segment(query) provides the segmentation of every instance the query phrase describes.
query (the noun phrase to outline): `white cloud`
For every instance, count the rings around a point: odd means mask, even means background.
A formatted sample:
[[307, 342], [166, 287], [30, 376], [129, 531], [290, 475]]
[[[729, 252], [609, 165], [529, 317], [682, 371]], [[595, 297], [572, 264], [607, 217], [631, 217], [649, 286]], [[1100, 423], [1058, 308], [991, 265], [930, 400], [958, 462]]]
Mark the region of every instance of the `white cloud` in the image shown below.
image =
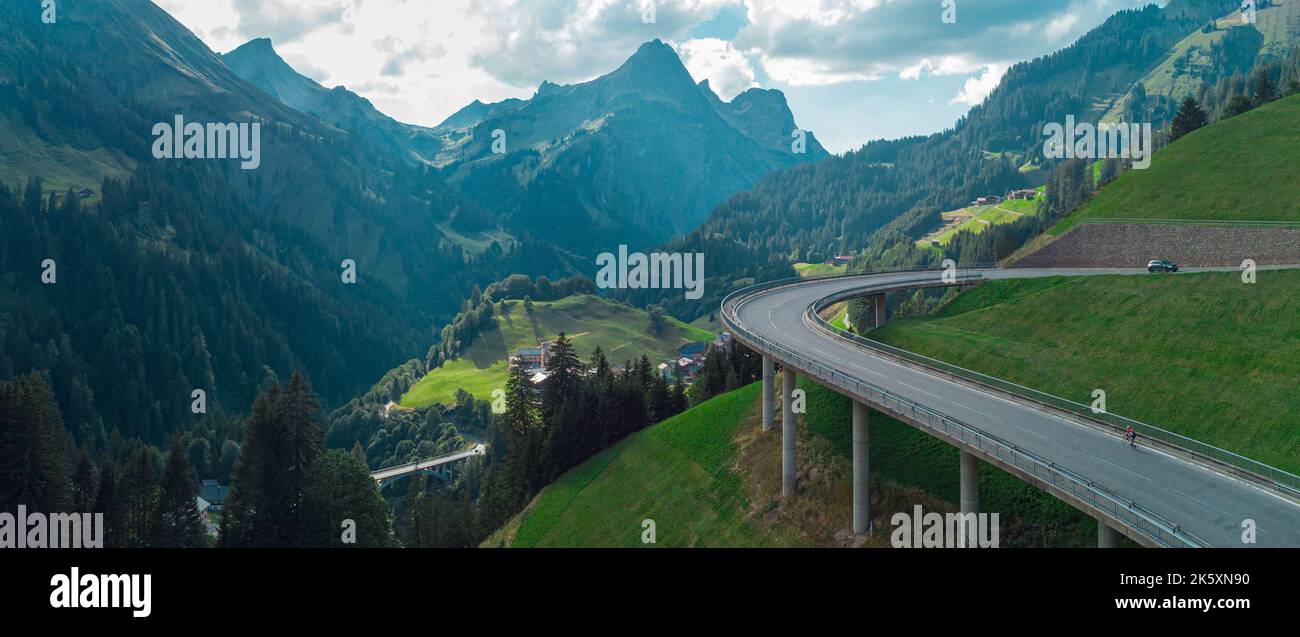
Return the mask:
[[967, 79], [962, 90], [949, 102], [953, 104], [963, 104], [974, 106], [979, 104], [997, 87], [1009, 67], [1004, 64], [990, 64], [985, 67], [984, 72], [977, 76]]
[[403, 76], [408, 64], [426, 62], [442, 58], [447, 55], [447, 50], [441, 43], [434, 43], [416, 42], [409, 45], [392, 36], [386, 36], [372, 43], [375, 49], [385, 54], [386, 58], [380, 72], [384, 77]]
[[1046, 37], [1057, 40], [1067, 37], [1077, 29], [1079, 21], [1079, 14], [1065, 14], [1050, 21], [1047, 25], [1045, 31]]
[[674, 43], [674, 47], [693, 78], [697, 81], [708, 80], [713, 91], [723, 99], [728, 101], [744, 90], [758, 86], [754, 69], [744, 54], [736, 50], [729, 42], [715, 38], [692, 39], [679, 44]]
[[[470, 56], [480, 43], [491, 38], [494, 27], [477, 18], [469, 5], [484, 0], [268, 0], [244, 16], [244, 0], [157, 0], [161, 6], [198, 35], [213, 50], [225, 53], [256, 37], [271, 37], [276, 51], [300, 72], [316, 80], [349, 87], [373, 102], [377, 108], [398, 120], [432, 126], [477, 98], [486, 102], [531, 95], [532, 90], [507, 84], [471, 62]], [[282, 7], [293, 3], [301, 12], [282, 13]], [[345, 6], [345, 10], [325, 12], [323, 8]], [[277, 35], [298, 34], [286, 41]], [[333, 22], [323, 18], [324, 14], [334, 16]]]
[[[1147, 4], [1148, 0], [959, 0], [958, 24], [943, 24], [938, 0], [657, 0], [653, 25], [641, 22], [643, 0], [154, 0], [218, 52], [229, 51], [255, 37], [271, 37], [278, 52], [301, 72], [315, 79], [348, 86], [398, 120], [431, 126], [475, 99], [487, 102], [531, 95], [542, 80], [570, 83], [588, 80], [616, 68], [644, 42], [656, 38], [672, 42], [696, 80], [706, 79], [723, 98], [756, 85], [778, 88], [857, 86], [867, 80], [901, 77], [920, 95], [936, 97], [931, 89], [949, 75], [939, 101], [963, 75], [973, 75], [951, 104], [978, 104], [1001, 77], [1008, 61], [1025, 59], [1060, 48], [1116, 10]], [[692, 36], [693, 30], [741, 2], [746, 22], [731, 41]], [[844, 121], [853, 103], [806, 106], [827, 121]], [[861, 88], [854, 95], [865, 98], [872, 89]]]
[[318, 83], [325, 85], [329, 82], [331, 78], [330, 70], [316, 65], [312, 59], [308, 56], [297, 54], [288, 54], [282, 56], [286, 63], [299, 73], [310, 78]]
[[359, 0], [230, 0], [239, 17], [238, 27], [242, 31], [260, 33], [278, 42], [285, 43], [299, 39], [318, 30], [349, 24], [356, 11]]
[[642, 43], [654, 39], [681, 41], [688, 39], [692, 28], [713, 18], [721, 8], [734, 4], [736, 0], [657, 0], [655, 7], [655, 21], [649, 25], [642, 20], [643, 2], [623, 0], [500, 0], [471, 3], [470, 13], [487, 25], [470, 57], [472, 63], [508, 85], [520, 87], [534, 87], [544, 80], [560, 83], [571, 83], [590, 79], [615, 68]]
[[761, 0], [757, 2], [750, 0], [747, 4], [753, 22], [755, 12], [760, 12], [776, 22], [791, 21], [803, 21], [823, 27], [833, 27], [847, 22], [881, 5], [882, 0]]
[[1035, 57], [1061, 48], [1118, 9], [1148, 5], [1150, 0], [961, 0], [956, 24], [944, 23], [942, 5], [935, 0], [745, 0], [749, 24], [740, 30], [733, 44], [742, 51], [752, 52], [773, 79], [795, 85], [822, 85], [876, 79], [896, 74], [905, 79], [919, 79], [924, 74], [937, 76], [973, 73], [992, 64]]
[[958, 56], [944, 56], [936, 63], [929, 58], [922, 59], [918, 64], [905, 68], [899, 72], [899, 78], [914, 80], [918, 79], [923, 75], [938, 76], [959, 75], [972, 73], [981, 69], [985, 65], [969, 63], [965, 58]]
[[812, 58], [760, 55], [763, 70], [776, 82], [797, 86], [824, 86], [859, 81], [869, 81], [879, 79], [887, 69], [880, 68], [870, 65], [860, 70], [842, 69], [834, 65]]

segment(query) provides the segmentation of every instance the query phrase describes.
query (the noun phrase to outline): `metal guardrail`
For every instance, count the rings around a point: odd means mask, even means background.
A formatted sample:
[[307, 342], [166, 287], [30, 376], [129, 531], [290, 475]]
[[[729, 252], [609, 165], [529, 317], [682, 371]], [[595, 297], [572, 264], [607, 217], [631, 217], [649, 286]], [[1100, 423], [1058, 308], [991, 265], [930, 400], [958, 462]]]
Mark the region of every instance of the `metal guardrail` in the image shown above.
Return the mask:
[[[845, 291], [822, 299], [809, 309], [809, 317], [830, 331], [863, 346], [934, 369], [1062, 410], [1111, 427], [1120, 432], [1131, 426], [1141, 436], [1159, 441], [1178, 449], [1245, 473], [1277, 491], [1293, 497], [1300, 497], [1300, 476], [1241, 455], [1156, 426], [1112, 413], [1095, 411], [1091, 406], [1027, 387], [883, 343], [840, 329], [821, 318], [817, 312], [825, 307], [849, 298], [862, 295], [862, 291]], [[983, 279], [976, 274], [976, 280]]]
[[1221, 227], [1233, 228], [1300, 229], [1300, 221], [1203, 220], [1189, 219], [1156, 219], [1134, 218], [1084, 218], [1078, 223], [1092, 225], [1152, 225]]
[[[757, 349], [853, 392], [869, 401], [958, 440], [1048, 483], [1100, 511], [1107, 513], [1162, 547], [1207, 547], [1207, 543], [1159, 515], [1077, 474], [1004, 440], [856, 377], [841, 372], [745, 329], [734, 310], [742, 300], [761, 292], [808, 281], [868, 276], [861, 273], [804, 279], [787, 279], [750, 287], [731, 293], [723, 300], [721, 318], [733, 335]], [[982, 280], [983, 276], [967, 274], [963, 277], [970, 281]], [[931, 276], [921, 281], [934, 281]]]

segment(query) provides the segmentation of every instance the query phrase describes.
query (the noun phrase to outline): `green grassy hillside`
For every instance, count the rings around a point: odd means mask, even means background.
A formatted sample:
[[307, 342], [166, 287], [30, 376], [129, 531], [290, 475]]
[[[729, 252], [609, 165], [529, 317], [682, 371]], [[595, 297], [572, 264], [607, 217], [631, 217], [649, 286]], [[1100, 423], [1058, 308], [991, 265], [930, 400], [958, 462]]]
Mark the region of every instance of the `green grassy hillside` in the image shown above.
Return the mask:
[[932, 247], [932, 241], [938, 241], [940, 245], [946, 246], [960, 233], [980, 234], [991, 227], [1015, 222], [1027, 215], [1037, 214], [1039, 204], [1045, 195], [1045, 188], [1039, 186], [1035, 200], [1007, 200], [998, 204], [970, 206], [952, 211], [941, 213], [943, 225], [915, 242], [917, 246], [924, 249]]
[[[799, 496], [789, 501], [780, 497], [780, 430], [763, 433], [759, 425], [759, 383], [713, 399], [635, 435], [577, 467], [543, 490], [525, 512], [485, 542], [485, 546], [542, 547], [642, 547], [643, 520], [655, 520], [656, 547], [811, 547], [888, 546], [887, 532], [860, 539], [851, 534], [851, 475], [848, 461], [836, 453], [826, 439], [805, 429], [799, 437]], [[873, 481], [873, 520], [878, 528], [886, 528], [890, 514], [919, 504], [932, 511], [949, 512], [953, 506], [912, 488], [882, 480]]]
[[830, 265], [823, 263], [794, 263], [793, 268], [800, 277], [811, 277], [847, 273], [847, 267], [842, 265]]
[[[1211, 50], [1222, 45], [1233, 29], [1247, 29], [1257, 31], [1261, 34], [1259, 51], [1251, 49], [1241, 52], [1235, 62], [1247, 66], [1257, 60], [1276, 60], [1286, 56], [1300, 37], [1300, 0], [1277, 0], [1270, 5], [1257, 10], [1255, 25], [1243, 24], [1241, 13], [1237, 9], [1215, 21], [1217, 29], [1209, 33], [1198, 30], [1190, 34], [1172, 48], [1166, 58], [1151, 69], [1140, 81], [1147, 96], [1159, 95], [1168, 96], [1176, 102], [1188, 95], [1195, 95], [1204, 82], [1214, 83], [1217, 77], [1226, 73], [1220, 60], [1217, 65]], [[1102, 119], [1107, 122], [1119, 122], [1124, 120], [1124, 111], [1128, 101], [1122, 101], [1115, 104]]]
[[[792, 501], [780, 497], [780, 428], [764, 434], [759, 426], [760, 383], [723, 395], [637, 434], [570, 471], [540, 493], [530, 507], [486, 541], [485, 546], [540, 547], [641, 547], [642, 520], [655, 520], [658, 547], [888, 547], [890, 518], [896, 511], [911, 511], [916, 504], [937, 512], [954, 512], [959, 489], [958, 451], [909, 426], [874, 413], [870, 424], [873, 524], [878, 531], [865, 539], [851, 535], [850, 403], [843, 396], [804, 379], [798, 385], [808, 393], [808, 411], [801, 421], [798, 466], [799, 493]], [[1000, 471], [987, 467], [981, 474], [985, 510], [1001, 512], [1002, 546], [1086, 546], [1095, 540], [1095, 523], [1088, 517]]]
[[1300, 472], [1300, 435], [1295, 428], [1295, 414], [1300, 412], [1300, 395], [1294, 391], [1296, 370], [1300, 368], [1300, 331], [1294, 319], [1300, 312], [1300, 271], [1260, 272], [1256, 285], [1243, 284], [1239, 274], [1187, 274], [1169, 277], [1093, 277], [991, 282], [961, 296], [933, 318], [896, 321], [872, 333], [874, 338], [936, 358], [1088, 404], [1094, 389], [1105, 389], [1111, 412], [1141, 420], [1294, 472]]
[[1156, 219], [1300, 221], [1300, 179], [1295, 179], [1296, 167], [1300, 165], [1300, 94], [1277, 101], [1195, 131], [1157, 152], [1148, 170], [1129, 170], [1097, 193], [1092, 199], [1051, 231], [1058, 235], [1085, 218], [1143, 218]]
[[561, 546], [641, 546], [642, 520], [652, 519], [656, 521], [657, 546], [752, 546], [763, 542], [743, 519], [746, 506], [738, 478], [728, 470], [736, 452], [730, 442], [758, 398], [760, 386], [756, 384], [715, 399], [635, 435], [572, 470], [544, 490], [523, 517], [512, 542], [514, 547]]
[[11, 119], [11, 113], [0, 112], [0, 181], [11, 187], [20, 186], [33, 177], [42, 177], [45, 191], [56, 191], [61, 195], [68, 189], [89, 188], [98, 194], [104, 177], [121, 177], [133, 173], [135, 162], [118, 151], [102, 148], [89, 147], [88, 141], [72, 135], [46, 129], [39, 134], [18, 119]]
[[592, 295], [578, 295], [551, 302], [535, 302], [532, 313], [525, 312], [522, 301], [512, 301], [504, 315], [496, 316], [498, 328], [484, 334], [468, 348], [461, 357], [433, 370], [407, 392], [399, 403], [404, 407], [419, 408], [436, 403], [452, 403], [458, 387], [486, 400], [493, 389], [503, 388], [508, 374], [508, 356], [519, 348], [536, 347], [540, 339], [551, 340], [563, 331], [571, 339], [584, 361], [598, 345], [615, 365], [647, 354], [655, 364], [675, 355], [679, 347], [689, 342], [712, 341], [714, 334], [669, 318], [662, 334], [650, 334], [650, 318], [645, 312]]

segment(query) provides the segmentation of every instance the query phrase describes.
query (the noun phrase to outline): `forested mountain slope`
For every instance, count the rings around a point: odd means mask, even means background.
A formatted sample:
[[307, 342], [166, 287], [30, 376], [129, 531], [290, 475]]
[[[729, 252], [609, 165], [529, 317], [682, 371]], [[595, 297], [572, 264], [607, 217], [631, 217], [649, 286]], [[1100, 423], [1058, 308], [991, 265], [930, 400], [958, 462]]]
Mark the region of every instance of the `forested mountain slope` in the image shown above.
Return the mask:
[[[69, 428], [101, 442], [114, 431], [154, 441], [193, 422], [191, 391], [203, 388], [212, 410], [244, 411], [263, 382], [301, 368], [328, 405], [348, 399], [396, 363], [426, 350], [434, 328], [452, 317], [475, 283], [485, 284], [515, 270], [562, 274], [572, 269], [555, 249], [526, 237], [511, 245], [492, 244], [471, 253], [435, 228], [481, 210], [442, 183], [436, 173], [286, 106], [239, 78], [190, 32], [148, 0], [106, 0], [61, 5], [57, 25], [42, 24], [38, 4], [7, 2], [0, 5], [0, 145], [8, 188], [0, 191], [0, 299], [0, 377], [48, 368]], [[153, 127], [181, 116], [189, 123], [260, 123], [260, 167], [243, 171], [238, 160], [168, 160], [153, 158]], [[347, 284], [341, 276], [345, 259], [356, 265], [356, 284]], [[57, 264], [56, 282], [42, 281], [46, 259]], [[32, 180], [51, 175], [57, 193]], [[87, 199], [63, 190], [70, 186], [90, 189]]]
[[[687, 321], [706, 313], [736, 284], [772, 276], [793, 275], [786, 264], [796, 261], [819, 261], [835, 254], [864, 250], [874, 263], [890, 265], [916, 264], [935, 257], [913, 246], [919, 235], [939, 225], [939, 212], [959, 208], [979, 196], [1004, 193], [1009, 189], [1043, 184], [1059, 163], [1042, 158], [1043, 126], [1072, 115], [1079, 121], [1095, 122], [1126, 99], [1135, 84], [1168, 58], [1177, 43], [1212, 20], [1231, 14], [1238, 6], [1233, 0], [1174, 0], [1167, 6], [1121, 11], [1065, 49], [1012, 67], [989, 97], [949, 130], [930, 136], [871, 142], [858, 151], [770, 175], [752, 189], [736, 194], [717, 207], [699, 230], [666, 246], [667, 251], [701, 251], [708, 255], [709, 291], [701, 302], [684, 301], [680, 296], [641, 292], [627, 295], [638, 303], [664, 303], [669, 312]], [[1166, 126], [1173, 112], [1163, 107], [1140, 115], [1152, 117], [1156, 130]]]
[[401, 123], [377, 110], [369, 101], [344, 87], [328, 89], [291, 68], [274, 50], [271, 40], [259, 37], [230, 52], [221, 55], [222, 61], [239, 76], [285, 104], [301, 112], [314, 116], [331, 125], [364, 138], [375, 146], [386, 149], [412, 162], [432, 161], [443, 145], [432, 129]]
[[514, 227], [551, 240], [589, 258], [625, 243], [645, 248], [695, 228], [716, 205], [735, 192], [748, 188], [772, 171], [829, 156], [810, 132], [799, 150], [794, 148], [796, 123], [781, 92], [750, 90], [725, 103], [704, 83], [696, 84], [671, 46], [657, 40], [645, 44], [618, 69], [589, 82], [565, 86], [544, 82], [530, 100], [468, 107], [436, 130], [446, 135], [448, 146], [439, 160], [449, 182], [474, 201], [513, 221]]

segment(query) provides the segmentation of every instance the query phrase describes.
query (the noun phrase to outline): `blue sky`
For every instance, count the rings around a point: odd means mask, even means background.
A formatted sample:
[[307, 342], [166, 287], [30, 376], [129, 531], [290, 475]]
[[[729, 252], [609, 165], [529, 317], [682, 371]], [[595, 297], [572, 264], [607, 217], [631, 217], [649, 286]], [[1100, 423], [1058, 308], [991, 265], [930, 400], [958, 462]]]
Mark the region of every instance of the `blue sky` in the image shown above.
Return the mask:
[[724, 100], [751, 86], [783, 90], [800, 126], [812, 130], [833, 153], [851, 150], [873, 139], [930, 133], [947, 128], [989, 92], [1011, 64], [1061, 49], [1117, 11], [1151, 4], [1154, 0], [155, 0], [215, 50], [224, 53], [253, 38], [270, 36], [281, 55], [299, 71], [328, 86], [343, 85], [368, 98], [381, 110], [402, 121], [432, 126], [474, 99], [486, 101], [530, 97], [543, 80], [564, 84], [586, 81], [614, 69], [643, 42], [657, 37], [673, 45], [697, 80], [707, 79]]

